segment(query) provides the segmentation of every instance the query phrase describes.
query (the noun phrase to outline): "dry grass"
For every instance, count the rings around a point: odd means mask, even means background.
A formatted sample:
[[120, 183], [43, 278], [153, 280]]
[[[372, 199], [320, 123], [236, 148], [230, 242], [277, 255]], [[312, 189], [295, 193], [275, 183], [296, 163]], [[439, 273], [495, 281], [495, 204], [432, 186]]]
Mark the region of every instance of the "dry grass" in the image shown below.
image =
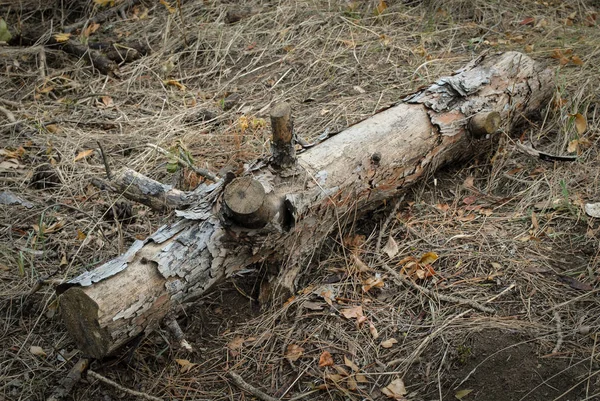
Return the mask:
[[[20, 131], [0, 113], [1, 149], [23, 150], [17, 168], [0, 170], [0, 185], [35, 204], [33, 208], [0, 207], [0, 341], [0, 395], [11, 400], [45, 399], [78, 358], [57, 316], [53, 287], [47, 285], [30, 295], [38, 280], [69, 278], [119, 254], [136, 237], [146, 237], [168, 218], [135, 205], [136, 223], [120, 227], [102, 217], [119, 196], [97, 191], [88, 182], [105, 171], [98, 151], [75, 163], [75, 156], [102, 143], [114, 168], [127, 165], [156, 179], [186, 188], [198, 182], [187, 172], [167, 173], [167, 158], [144, 145], [187, 148], [198, 165], [216, 172], [223, 168], [241, 169], [243, 164], [268, 151], [269, 128], [262, 123], [271, 104], [284, 99], [292, 104], [298, 133], [308, 139], [346, 127], [490, 49], [524, 51], [556, 68], [557, 95], [565, 104], [540, 111], [542, 120], [518, 133], [504, 134], [497, 149], [486, 157], [460, 166], [449, 166], [412, 189], [385, 233], [379, 232], [390, 208], [378, 211], [369, 222], [354, 222], [344, 236], [364, 235], [365, 241], [348, 248], [334, 239], [324, 247], [303, 284], [307, 289], [290, 303], [258, 313], [231, 285], [202, 300], [183, 323], [199, 353], [189, 356], [170, 348], [165, 333], [154, 333], [118, 357], [95, 365], [95, 370], [129, 387], [169, 399], [243, 399], [239, 389], [228, 384], [226, 370], [238, 372], [250, 383], [277, 397], [303, 394], [316, 399], [383, 399], [380, 390], [394, 378], [403, 376], [411, 399], [453, 399], [452, 372], [464, 363], [470, 339], [483, 330], [519, 333], [539, 353], [573, 366], [586, 366], [580, 379], [588, 382], [587, 397], [594, 394], [598, 369], [596, 342], [600, 310], [595, 291], [580, 292], [559, 279], [561, 275], [596, 288], [598, 273], [598, 221], [585, 215], [583, 204], [600, 200], [598, 87], [600, 43], [597, 26], [586, 26], [586, 18], [599, 10], [594, 1], [392, 1], [381, 16], [374, 13], [377, 1], [247, 1], [254, 14], [234, 24], [225, 23], [227, 10], [236, 6], [232, 1], [184, 1], [182, 18], [155, 1], [123, 20], [116, 17], [101, 26], [96, 38], [138, 38], [148, 43], [152, 54], [120, 68], [119, 79], [110, 79], [56, 50], [46, 50], [46, 79], [40, 77], [38, 49], [0, 48], [2, 98], [20, 105], [3, 105], [18, 119]], [[405, 256], [417, 256], [434, 251], [441, 257], [434, 265], [437, 275], [423, 285], [443, 293], [490, 303], [499, 313], [492, 316], [435, 300], [396, 284], [382, 267], [383, 261], [394, 268]], [[569, 143], [578, 138], [570, 114], [580, 112], [589, 121], [577, 162], [552, 164], [530, 158], [516, 151], [513, 139], [521, 136], [551, 153], [566, 154]], [[331, 382], [335, 368], [319, 369], [318, 358], [327, 349], [341, 366], [345, 355], [359, 367], [369, 381], [353, 390], [347, 379]], [[23, 1], [21, 9], [0, 5], [10, 25], [18, 16], [26, 25], [53, 17], [58, 25], [60, 10], [39, 12], [37, 2]], [[51, 162], [62, 183], [44, 191], [28, 186], [37, 165]], [[92, 380], [79, 386], [71, 397], [82, 400], [121, 398], [120, 394]], [[340, 309], [360, 305], [380, 336], [375, 340], [367, 323], [359, 326], [341, 316]], [[400, 253], [390, 260], [377, 249], [377, 239], [391, 236], [400, 244]], [[561, 66], [552, 56], [554, 49], [571, 49], [584, 63]], [[387, 286], [364, 293], [361, 288], [364, 279], [380, 273]], [[284, 358], [289, 344], [303, 347], [303, 355], [293, 363]], [[198, 364], [190, 372], [182, 373], [174, 358], [187, 358]], [[353, 253], [372, 269], [360, 274], [349, 257]], [[338, 301], [329, 306], [318, 295], [324, 289], [336, 293]], [[225, 112], [222, 101], [233, 92], [240, 100]], [[40, 233], [32, 225], [49, 227], [58, 221], [63, 227], [54, 232]], [[30, 346], [41, 346], [49, 356], [45, 358], [31, 354]], [[163, 84], [165, 79], [178, 80], [187, 90]], [[398, 339], [393, 348], [381, 348], [382, 339]], [[234, 300], [239, 310], [226, 309]], [[530, 16], [534, 25], [520, 23]]]

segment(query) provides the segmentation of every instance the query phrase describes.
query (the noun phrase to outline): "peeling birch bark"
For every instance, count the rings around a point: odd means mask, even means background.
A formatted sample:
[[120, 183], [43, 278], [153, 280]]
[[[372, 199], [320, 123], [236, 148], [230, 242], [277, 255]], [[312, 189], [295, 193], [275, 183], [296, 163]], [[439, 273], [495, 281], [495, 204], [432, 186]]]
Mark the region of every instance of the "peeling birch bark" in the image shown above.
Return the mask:
[[491, 128], [500, 119], [505, 130], [509, 130], [525, 116], [538, 110], [549, 98], [553, 89], [553, 74], [523, 54], [512, 52], [499, 55], [481, 57], [451, 76], [442, 78], [432, 85], [405, 98], [401, 102], [354, 125], [319, 144], [298, 154], [295, 166], [282, 173], [264, 161], [257, 162], [243, 174], [247, 181], [261, 183], [263, 191], [255, 191], [268, 206], [267, 222], [259, 228], [244, 228], [227, 213], [223, 193], [227, 191], [227, 180], [208, 186], [204, 185], [195, 190], [193, 207], [177, 212], [180, 220], [162, 227], [145, 241], [136, 241], [125, 254], [60, 286], [60, 305], [66, 326], [84, 354], [98, 358], [104, 357], [139, 334], [154, 329], [178, 304], [191, 301], [205, 293], [219, 281], [250, 265], [265, 261], [280, 261], [282, 274], [281, 285], [293, 288], [296, 273], [328, 234], [339, 226], [339, 217], [348, 212], [363, 214], [381, 205], [383, 201], [398, 196], [411, 184], [443, 164], [468, 158], [482, 152], [486, 143], [479, 132], [471, 133], [471, 118], [486, 113], [496, 113]]

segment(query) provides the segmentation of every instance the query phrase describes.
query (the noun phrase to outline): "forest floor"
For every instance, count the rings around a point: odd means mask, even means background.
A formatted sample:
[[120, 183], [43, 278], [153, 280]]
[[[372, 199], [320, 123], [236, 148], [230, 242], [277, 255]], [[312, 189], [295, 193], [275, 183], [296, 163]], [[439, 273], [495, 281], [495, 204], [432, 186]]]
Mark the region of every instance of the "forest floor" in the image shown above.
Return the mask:
[[[61, 322], [54, 285], [119, 255], [137, 238], [141, 240], [175, 217], [173, 213], [158, 213], [91, 185], [91, 178], [104, 178], [105, 166], [98, 147], [100, 142], [113, 171], [125, 166], [182, 189], [192, 189], [203, 179], [147, 144], [185, 155], [197, 166], [216, 172], [231, 169], [240, 173], [244, 164], [269, 152], [269, 107], [283, 99], [292, 105], [296, 132], [308, 140], [353, 124], [441, 76], [449, 74], [484, 52], [521, 51], [555, 69], [555, 97], [532, 123], [518, 132], [505, 132], [483, 157], [443, 168], [411, 188], [397, 209], [388, 204], [323, 245], [318, 258], [307, 264], [298, 295], [284, 304], [258, 305], [259, 270], [231, 277], [178, 321], [196, 352], [179, 351], [166, 330], [157, 330], [105, 360], [92, 362], [91, 370], [127, 388], [166, 400], [241, 400], [254, 398], [230, 381], [229, 371], [276, 399], [353, 400], [375, 399], [440, 400], [600, 400], [600, 364], [596, 346], [600, 327], [599, 220], [586, 214], [585, 204], [600, 202], [600, 84], [599, 1], [467, 0], [396, 1], [256, 0], [241, 2], [218, 0], [158, 1], [147, 0], [70, 34], [80, 44], [119, 42], [124, 52], [138, 40], [149, 52], [106, 75], [91, 66], [88, 55], [80, 58], [48, 45], [0, 45], [0, 188], [0, 282], [0, 400], [47, 400], [81, 356]], [[84, 2], [0, 1], [0, 12], [14, 36], [19, 29], [34, 29], [47, 39], [109, 7]], [[382, 266], [378, 241], [391, 245], [383, 258], [400, 271], [410, 257], [430, 264], [435, 274], [419, 282], [436, 293], [473, 299], [494, 309], [494, 313], [481, 312], [396, 285]], [[87, 375], [65, 398], [72, 400], [133, 400], [137, 397]], [[547, 162], [520, 152], [515, 145], [517, 139], [530, 140], [537, 148], [556, 155], [575, 155], [575, 160]], [[358, 271], [351, 254], [368, 264], [368, 273]], [[366, 316], [366, 322], [357, 325], [356, 314]]]

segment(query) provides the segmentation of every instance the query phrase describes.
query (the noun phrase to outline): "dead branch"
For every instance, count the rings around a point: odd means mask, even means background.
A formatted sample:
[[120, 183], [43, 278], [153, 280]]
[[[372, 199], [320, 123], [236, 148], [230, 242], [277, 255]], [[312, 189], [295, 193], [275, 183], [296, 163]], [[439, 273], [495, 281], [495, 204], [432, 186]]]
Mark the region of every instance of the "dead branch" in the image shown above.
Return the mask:
[[[400, 102], [298, 154], [293, 168], [281, 169], [265, 160], [255, 163], [239, 178], [229, 176], [211, 185], [203, 184], [190, 193], [183, 193], [153, 181], [141, 194], [149, 200], [154, 197], [162, 207], [168, 203], [189, 205], [188, 209], [175, 212], [180, 219], [163, 227], [143, 241], [137, 241], [122, 255], [59, 286], [61, 312], [67, 328], [85, 354], [100, 358], [106, 356], [140, 333], [154, 330], [179, 304], [191, 302], [209, 291], [215, 284], [239, 270], [260, 262], [281, 265], [280, 274], [273, 285], [277, 294], [293, 294], [298, 274], [306, 266], [306, 262], [332, 230], [341, 228], [340, 216], [350, 211], [364, 215], [384, 202], [402, 195], [407, 188], [442, 165], [467, 159], [491, 147], [482, 141], [494, 139], [496, 117], [483, 131], [490, 132], [482, 138], [479, 129], [471, 122], [474, 116], [498, 112], [505, 132], [547, 102], [553, 90], [553, 74], [523, 54], [510, 52], [500, 55], [479, 58], [451, 76], [439, 79], [436, 83], [407, 97]], [[435, 299], [467, 306], [485, 313], [494, 313], [493, 309], [473, 301], [436, 293], [410, 282], [398, 281]], [[148, 179], [130, 170], [120, 191], [130, 190]]]

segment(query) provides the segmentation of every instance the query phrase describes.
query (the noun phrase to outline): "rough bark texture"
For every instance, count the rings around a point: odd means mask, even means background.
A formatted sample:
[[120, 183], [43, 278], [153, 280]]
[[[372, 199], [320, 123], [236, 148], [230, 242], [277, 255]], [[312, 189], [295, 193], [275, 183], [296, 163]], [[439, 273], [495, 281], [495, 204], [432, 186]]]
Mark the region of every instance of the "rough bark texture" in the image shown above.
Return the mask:
[[145, 241], [136, 241], [125, 254], [60, 286], [61, 308], [68, 329], [84, 354], [99, 358], [108, 354], [138, 334], [155, 328], [167, 313], [181, 303], [190, 301], [203, 294], [221, 279], [259, 261], [272, 260], [281, 262], [285, 285], [292, 287], [295, 274], [331, 231], [339, 229], [342, 216], [347, 213], [360, 214], [380, 206], [383, 201], [399, 195], [407, 186], [443, 164], [472, 156], [484, 148], [485, 140], [475, 140], [469, 131], [470, 119], [480, 113], [497, 112], [508, 130], [524, 116], [539, 109], [549, 97], [553, 88], [551, 71], [543, 69], [527, 56], [512, 52], [497, 56], [487, 56], [476, 60], [452, 76], [443, 78], [427, 88], [407, 97], [401, 102], [345, 130], [298, 155], [296, 166], [282, 174], [264, 162], [258, 162], [244, 174], [263, 186], [270, 218], [262, 228], [243, 228], [227, 214], [222, 197], [227, 181], [196, 189], [194, 207], [176, 213], [182, 218], [173, 224], [164, 226]]

